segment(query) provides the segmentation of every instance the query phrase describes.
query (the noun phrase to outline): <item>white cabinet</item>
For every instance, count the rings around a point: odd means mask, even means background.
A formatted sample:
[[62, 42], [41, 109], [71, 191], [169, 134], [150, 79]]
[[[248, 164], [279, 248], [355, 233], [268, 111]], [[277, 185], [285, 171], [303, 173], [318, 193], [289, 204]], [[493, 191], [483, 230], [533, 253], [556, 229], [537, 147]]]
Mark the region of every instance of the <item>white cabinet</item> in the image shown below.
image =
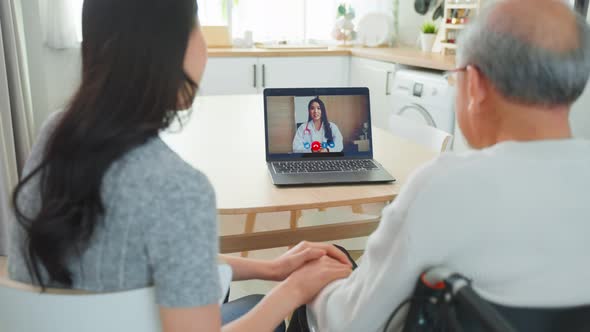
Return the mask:
[[259, 74], [258, 57], [217, 57], [215, 58], [209, 58], [203, 77], [200, 84], [200, 95], [220, 95], [243, 94], [256, 94], [261, 83], [259, 81]]
[[261, 75], [263, 83], [263, 87], [270, 88], [301, 88], [324, 87], [347, 87], [349, 84], [349, 65], [350, 57], [340, 56], [320, 56], [316, 57], [263, 57], [259, 58], [259, 63], [262, 71]]
[[209, 58], [200, 86], [200, 95], [209, 95], [253, 94], [260, 93], [266, 88], [292, 88], [315, 87], [344, 87], [349, 86], [349, 66], [350, 58], [346, 56], [321, 56], [315, 57], [221, 57]]
[[389, 116], [392, 111], [391, 91], [396, 68], [395, 64], [391, 63], [353, 57], [351, 60], [350, 71], [350, 82], [352, 87], [368, 87], [370, 91], [371, 105], [371, 117], [373, 125], [383, 129], [389, 130], [388, 126], [389, 120]]

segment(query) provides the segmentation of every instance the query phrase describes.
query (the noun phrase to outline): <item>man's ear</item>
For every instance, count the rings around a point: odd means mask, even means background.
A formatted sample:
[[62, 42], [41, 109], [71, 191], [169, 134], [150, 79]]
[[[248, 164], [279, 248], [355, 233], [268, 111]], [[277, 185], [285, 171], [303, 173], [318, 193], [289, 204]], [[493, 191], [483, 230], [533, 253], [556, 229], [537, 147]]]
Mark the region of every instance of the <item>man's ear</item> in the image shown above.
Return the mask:
[[468, 108], [470, 110], [482, 110], [482, 107], [479, 107], [488, 96], [488, 91], [487, 83], [485, 79], [477, 67], [472, 66], [468, 66], [466, 70], [467, 86]]

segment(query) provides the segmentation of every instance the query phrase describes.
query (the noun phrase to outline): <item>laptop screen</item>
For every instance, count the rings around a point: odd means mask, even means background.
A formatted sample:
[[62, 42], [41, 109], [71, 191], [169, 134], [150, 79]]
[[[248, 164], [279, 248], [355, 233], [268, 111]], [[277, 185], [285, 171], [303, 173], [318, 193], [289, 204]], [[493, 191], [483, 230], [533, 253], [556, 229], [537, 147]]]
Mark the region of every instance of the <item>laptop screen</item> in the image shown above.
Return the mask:
[[306, 158], [339, 157], [351, 157], [372, 158], [372, 150], [369, 91], [365, 88], [327, 88], [323, 89], [265, 89], [265, 119], [267, 160]]

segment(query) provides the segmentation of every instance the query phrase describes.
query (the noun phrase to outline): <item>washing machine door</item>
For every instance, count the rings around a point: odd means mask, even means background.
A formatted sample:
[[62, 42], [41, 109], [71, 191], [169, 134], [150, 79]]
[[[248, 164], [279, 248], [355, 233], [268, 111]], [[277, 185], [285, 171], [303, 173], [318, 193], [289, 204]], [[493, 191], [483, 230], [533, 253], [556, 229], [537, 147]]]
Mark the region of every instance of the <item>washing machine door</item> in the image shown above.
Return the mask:
[[420, 105], [415, 103], [410, 104], [406, 105], [401, 108], [397, 111], [397, 115], [401, 116], [408, 119], [421, 124], [425, 124], [434, 128], [438, 128], [436, 123], [431, 114], [425, 108]]

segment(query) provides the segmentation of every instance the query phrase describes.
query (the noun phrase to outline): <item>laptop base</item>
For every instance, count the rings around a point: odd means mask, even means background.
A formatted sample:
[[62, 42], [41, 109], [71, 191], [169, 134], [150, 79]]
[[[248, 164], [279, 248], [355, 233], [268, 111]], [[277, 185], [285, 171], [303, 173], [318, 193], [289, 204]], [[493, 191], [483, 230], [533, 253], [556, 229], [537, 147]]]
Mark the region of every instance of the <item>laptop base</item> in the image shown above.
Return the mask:
[[270, 163], [268, 163], [268, 168], [272, 178], [273, 184], [280, 186], [298, 186], [321, 185], [330, 185], [380, 183], [387, 183], [397, 181], [392, 176], [379, 165], [379, 169], [367, 171], [343, 172], [307, 173], [287, 174], [279, 174], [275, 173]]

